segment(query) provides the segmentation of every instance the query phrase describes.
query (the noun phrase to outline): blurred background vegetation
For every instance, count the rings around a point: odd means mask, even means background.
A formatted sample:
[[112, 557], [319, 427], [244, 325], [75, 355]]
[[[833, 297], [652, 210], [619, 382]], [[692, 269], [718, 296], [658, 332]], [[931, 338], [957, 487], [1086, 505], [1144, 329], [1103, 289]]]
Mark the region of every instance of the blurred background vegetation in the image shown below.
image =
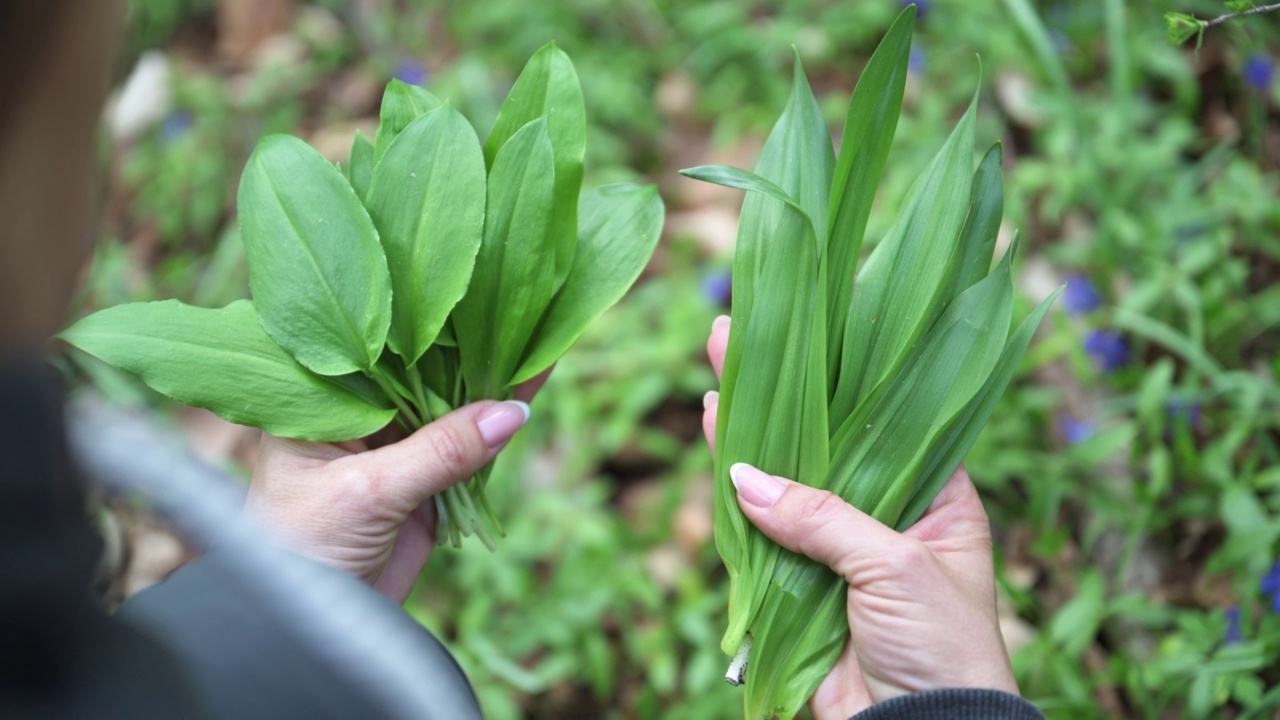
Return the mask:
[[[393, 77], [425, 86], [462, 109], [483, 137], [516, 74], [535, 49], [553, 39], [575, 59], [588, 106], [587, 186], [625, 178], [658, 182], [668, 206], [668, 226], [658, 254], [630, 296], [600, 321], [561, 364], [534, 407], [535, 421], [505, 453], [490, 488], [509, 532], [497, 555], [477, 544], [439, 552], [407, 608], [454, 649], [491, 718], [739, 718], [738, 692], [723, 683], [724, 574], [711, 541], [711, 463], [698, 431], [702, 394], [715, 384], [702, 350], [712, 318], [725, 311], [739, 194], [679, 178], [676, 169], [715, 161], [750, 167], [785, 98], [794, 43], [835, 130], [860, 69], [901, 5], [898, 0], [555, 0], [314, 0], [132, 0], [127, 48], [101, 146], [108, 189], [101, 242], [79, 312], [127, 301], [171, 297], [215, 307], [248, 294], [233, 199], [243, 161], [262, 134], [291, 131], [343, 163], [356, 128], [372, 135], [382, 86]], [[909, 183], [939, 146], [981, 80], [979, 143], [1004, 142], [1007, 191], [1005, 240], [1019, 227], [1026, 244], [1016, 270], [1023, 308], [1070, 281], [967, 465], [984, 496], [996, 534], [1002, 622], [1022, 690], [1053, 718], [1280, 718], [1280, 202], [1280, 94], [1273, 59], [1280, 28], [1272, 15], [1213, 29], [1198, 52], [1166, 43], [1162, 14], [1178, 10], [1209, 17], [1226, 12], [1217, 0], [921, 0], [906, 106], [868, 237], [877, 238]], [[66, 355], [67, 366], [117, 401], [146, 406], [185, 432], [200, 455], [243, 474], [252, 463], [256, 435], [199, 411], [176, 407], [86, 356]], [[123, 594], [161, 576], [185, 556], [169, 535], [120, 507], [130, 551]]]

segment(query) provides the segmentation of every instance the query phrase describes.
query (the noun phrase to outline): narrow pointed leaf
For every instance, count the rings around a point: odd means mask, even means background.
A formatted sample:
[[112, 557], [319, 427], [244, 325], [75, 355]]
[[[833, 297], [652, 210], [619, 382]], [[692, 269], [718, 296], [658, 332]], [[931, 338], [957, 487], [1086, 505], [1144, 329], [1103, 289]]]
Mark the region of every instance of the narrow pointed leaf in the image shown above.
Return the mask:
[[187, 405], [206, 408], [231, 422], [254, 426], [278, 436], [319, 441], [349, 440], [366, 436], [388, 425], [396, 412], [348, 390], [339, 379], [319, 376], [302, 367], [264, 332], [249, 301], [237, 301], [220, 310], [198, 308], [169, 300], [160, 302], [127, 304], [109, 308], [82, 319], [61, 335], [67, 342], [140, 379], [157, 391]]
[[387, 255], [393, 293], [391, 322], [387, 345], [409, 365], [417, 361], [437, 337], [450, 312], [467, 290], [483, 233], [486, 187], [485, 167], [479, 141], [467, 120], [447, 104], [420, 116], [397, 137], [375, 169], [366, 204]]
[[872, 56], [857, 83], [848, 108], [844, 133], [831, 187], [831, 208], [829, 237], [825, 252], [829, 305], [827, 331], [829, 340], [828, 363], [834, 384], [839, 361], [857, 265], [870, 212], [898, 122], [906, 83], [916, 8], [910, 5], [901, 12]]
[[375, 142], [374, 160], [375, 164], [380, 161], [398, 135], [416, 119], [442, 105], [441, 101], [429, 92], [419, 86], [406, 84], [398, 80], [392, 80], [386, 87], [380, 110], [380, 123]]
[[639, 276], [651, 257], [660, 236], [664, 217], [664, 208], [655, 186], [619, 184], [605, 186], [582, 194], [579, 212], [579, 239], [573, 265], [565, 281], [552, 300], [524, 359], [511, 384], [517, 384], [534, 377], [548, 368], [565, 353], [597, 317], [620, 299]]
[[[825, 487], [881, 521], [893, 526], [924, 464], [925, 449], [978, 392], [1005, 345], [1012, 299], [1007, 260], [998, 271], [959, 297], [921, 342], [918, 351], [899, 365], [837, 432], [833, 439], [831, 464]], [[842, 595], [846, 584], [828, 569], [792, 553], [783, 553], [773, 571], [773, 581], [755, 626], [747, 701], [753, 717], [793, 717], [833, 666], [848, 635], [847, 619], [837, 609], [832, 593]], [[805, 642], [804, 637], [823, 639]]]
[[888, 235], [872, 253], [854, 284], [843, 340], [840, 371], [832, 402], [831, 418], [846, 417], [931, 325], [939, 309], [954, 254], [953, 250], [968, 210], [973, 171], [975, 95], [974, 101], [940, 151], [912, 189], [898, 221]]
[[[694, 177], [751, 190], [743, 204], [733, 271], [733, 325], [722, 379], [716, 465], [716, 541], [730, 574], [730, 616], [721, 649], [735, 653], [761, 605], [780, 550], [742, 517], [727, 471], [734, 462], [747, 462], [771, 472], [814, 484], [820, 482], [827, 452], [827, 432], [821, 404], [827, 394], [824, 345], [825, 295], [818, 259], [826, 228], [831, 177], [835, 161], [828, 132], [797, 58], [792, 94], [785, 110], [770, 135], [754, 174], [723, 167], [704, 167], [685, 172]], [[740, 401], [749, 411], [736, 414], [731, 409]], [[822, 350], [817, 359], [810, 354], [815, 345]]]
[[1009, 339], [992, 373], [983, 387], [947, 429], [943, 437], [930, 448], [917, 489], [898, 520], [897, 527], [901, 531], [911, 526], [923, 515], [948, 479], [976, 441], [1016, 372], [1027, 348], [1046, 312], [1061, 292], [1059, 288], [1035, 308]]
[[454, 325], [469, 394], [474, 397], [495, 397], [507, 387], [534, 331], [553, 295], [554, 263], [548, 261], [552, 255], [553, 197], [554, 158], [546, 118], [530, 122], [507, 142], [494, 161], [489, 176], [484, 234], [469, 289], [454, 311]]
[[353, 142], [349, 164], [349, 180], [357, 196], [363, 201], [366, 197], [373, 173], [374, 157], [374, 145], [357, 129]]
[[554, 238], [555, 280], [557, 288], [568, 274], [577, 244], [577, 212], [583, 174], [586, 130], [585, 106], [578, 76], [568, 56], [553, 43], [549, 43], [532, 56], [518, 78], [502, 107], [484, 147], [487, 166], [491, 168], [504, 145], [528, 123], [540, 117], [546, 117], [554, 156], [554, 216], [552, 234]]
[[263, 139], [248, 161], [239, 187], [238, 208], [241, 234], [250, 271], [250, 284], [259, 318], [270, 336], [304, 366], [321, 375], [340, 375], [372, 367], [381, 352], [390, 320], [391, 289], [386, 259], [372, 222], [348, 181], [316, 151], [298, 138], [274, 134]]
[[982, 160], [974, 176], [968, 213], [956, 249], [956, 255], [948, 288], [944, 293], [947, 303], [952, 298], [979, 281], [989, 273], [1003, 215], [1002, 149], [1001, 144], [997, 143], [991, 147]]

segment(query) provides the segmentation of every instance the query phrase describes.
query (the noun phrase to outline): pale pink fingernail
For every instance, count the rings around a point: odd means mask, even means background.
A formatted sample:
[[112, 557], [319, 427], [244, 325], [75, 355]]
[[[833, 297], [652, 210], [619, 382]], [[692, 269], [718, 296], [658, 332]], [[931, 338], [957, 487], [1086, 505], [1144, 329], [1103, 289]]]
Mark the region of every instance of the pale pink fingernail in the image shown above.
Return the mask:
[[713, 320], [712, 331], [713, 333], [722, 329], [727, 329], [731, 322], [731, 319], [729, 315], [719, 315]]
[[718, 391], [711, 390], [704, 395], [703, 402], [704, 409], [709, 409], [718, 402], [719, 395]]
[[778, 501], [785, 491], [786, 485], [778, 479], [745, 463], [737, 463], [731, 466], [729, 473], [732, 481], [740, 496], [751, 505], [764, 508], [770, 507]]
[[476, 418], [476, 422], [485, 444], [490, 448], [495, 448], [499, 447], [509, 440], [518, 430], [526, 424], [530, 416], [530, 408], [525, 402], [514, 400], [502, 402], [489, 407]]

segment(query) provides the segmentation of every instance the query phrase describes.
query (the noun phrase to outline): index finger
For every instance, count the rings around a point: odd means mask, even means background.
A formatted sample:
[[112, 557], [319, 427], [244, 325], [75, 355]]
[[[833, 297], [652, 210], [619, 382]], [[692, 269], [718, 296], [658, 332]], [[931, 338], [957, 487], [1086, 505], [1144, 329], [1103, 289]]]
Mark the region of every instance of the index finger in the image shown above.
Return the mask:
[[718, 380], [721, 379], [725, 358], [730, 327], [730, 317], [726, 315], [720, 315], [714, 320], [707, 344], [707, 351], [713, 369]]

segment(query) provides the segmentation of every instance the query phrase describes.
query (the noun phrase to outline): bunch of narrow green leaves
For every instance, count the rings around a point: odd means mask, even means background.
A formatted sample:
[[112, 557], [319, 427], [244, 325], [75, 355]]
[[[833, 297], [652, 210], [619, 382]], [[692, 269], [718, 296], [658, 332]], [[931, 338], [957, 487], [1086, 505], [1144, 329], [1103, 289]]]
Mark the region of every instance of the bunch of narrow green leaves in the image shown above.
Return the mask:
[[[385, 90], [375, 142], [356, 134], [347, 176], [298, 138], [281, 135], [263, 138], [246, 166], [238, 194], [239, 219], [253, 298], [218, 309], [193, 308], [173, 300], [115, 306], [84, 318], [62, 334], [73, 345], [139, 378], [164, 395], [283, 437], [320, 441], [360, 439], [396, 421], [407, 432], [475, 399], [509, 399], [515, 386], [549, 369], [595, 318], [622, 296], [639, 275], [655, 248], [663, 221], [663, 206], [653, 186], [612, 185], [581, 193], [586, 127], [582, 92], [571, 60], [552, 44], [537, 51], [516, 81], [483, 147], [464, 116], [420, 88], [393, 81]], [[489, 469], [436, 497], [440, 535], [456, 544], [473, 532], [489, 545], [501, 530], [484, 494]]]
[[[743, 517], [727, 470], [738, 461], [833, 492], [890, 526], [904, 529], [921, 516], [974, 441], [1011, 378], [1052, 297], [1044, 301], [1012, 334], [1011, 251], [991, 270], [1003, 205], [1000, 147], [994, 146], [974, 169], [974, 104], [911, 190], [899, 217], [860, 268], [856, 268], [869, 213], [901, 111], [915, 12], [914, 5], [900, 15], [866, 67], [852, 97], [838, 159], [797, 57], [793, 95], [765, 145], [755, 173], [722, 166], [705, 166], [682, 171], [691, 177], [748, 191], [741, 214], [732, 283], [732, 328], [723, 372], [716, 437], [715, 538], [731, 579], [729, 622], [721, 647], [736, 657], [730, 681], [745, 681], [746, 718], [793, 717], [834, 665], [848, 638], [845, 583], [827, 568], [773, 544]], [[736, 673], [747, 656], [744, 678]]]

